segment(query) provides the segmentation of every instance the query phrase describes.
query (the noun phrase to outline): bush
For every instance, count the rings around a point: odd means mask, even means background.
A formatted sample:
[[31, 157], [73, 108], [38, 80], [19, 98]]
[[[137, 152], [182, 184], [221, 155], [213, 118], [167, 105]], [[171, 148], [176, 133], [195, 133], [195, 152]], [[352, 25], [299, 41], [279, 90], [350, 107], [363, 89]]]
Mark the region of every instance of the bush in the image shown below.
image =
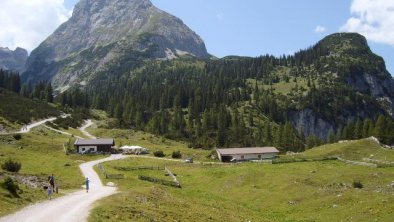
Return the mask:
[[15, 140], [19, 140], [22, 139], [22, 135], [20, 134], [14, 134], [13, 137]]
[[363, 184], [359, 181], [354, 181], [352, 185], [354, 187], [352, 188], [362, 189], [363, 188]]
[[155, 157], [163, 157], [166, 155], [162, 152], [164, 151], [158, 150], [153, 153]]
[[2, 185], [3, 188], [7, 190], [12, 194], [15, 196], [19, 196], [17, 194], [18, 189], [19, 191], [19, 186], [15, 183], [14, 182], [12, 178], [10, 177], [6, 177], [3, 182]]
[[172, 158], [177, 159], [183, 158], [182, 157], [182, 155], [180, 151], [176, 151], [172, 152]]
[[4, 162], [1, 166], [2, 169], [6, 171], [13, 172], [19, 172], [19, 171], [21, 168], [21, 163], [18, 162], [11, 159], [7, 160], [5, 163]]

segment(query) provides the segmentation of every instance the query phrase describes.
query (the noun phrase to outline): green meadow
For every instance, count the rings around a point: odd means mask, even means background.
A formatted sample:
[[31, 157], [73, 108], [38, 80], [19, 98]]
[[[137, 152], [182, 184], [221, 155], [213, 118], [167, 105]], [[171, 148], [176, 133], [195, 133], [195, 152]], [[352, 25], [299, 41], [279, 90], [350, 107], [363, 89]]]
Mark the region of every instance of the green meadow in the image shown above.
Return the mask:
[[[209, 165], [177, 163], [161, 160], [156, 160], [141, 158], [132, 158], [124, 160], [103, 164], [108, 173], [119, 173], [125, 175], [125, 179], [109, 180], [102, 178], [106, 182], [116, 182], [121, 190], [119, 194], [109, 197], [97, 203], [90, 217], [90, 221], [391, 221], [394, 216], [394, 189], [389, 186], [394, 177], [394, 168], [372, 168], [360, 166], [348, 165], [338, 161], [278, 164], [267, 164], [247, 163], [231, 165]], [[182, 188], [174, 188], [139, 180], [138, 175], [150, 176], [170, 180], [163, 171], [142, 170], [128, 171], [115, 170], [114, 166], [167, 166], [177, 177], [181, 184]], [[352, 184], [357, 180], [363, 184], [363, 189], [355, 189]]]

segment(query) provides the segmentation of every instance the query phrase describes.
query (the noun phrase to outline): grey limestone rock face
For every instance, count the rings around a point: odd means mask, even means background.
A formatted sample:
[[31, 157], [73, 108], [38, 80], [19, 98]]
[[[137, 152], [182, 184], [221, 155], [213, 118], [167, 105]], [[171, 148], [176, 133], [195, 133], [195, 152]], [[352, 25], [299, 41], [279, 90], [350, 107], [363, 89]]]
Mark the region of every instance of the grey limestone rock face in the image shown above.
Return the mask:
[[88, 82], [96, 73], [104, 70], [108, 64], [120, 61], [126, 56], [137, 53], [145, 53], [144, 57], [151, 59], [171, 59], [185, 54], [200, 58], [205, 58], [209, 57], [203, 40], [179, 19], [157, 8], [148, 0], [81, 0], [75, 7], [72, 17], [62, 25], [37, 48], [32, 52], [27, 64], [23, 79], [34, 83], [41, 80], [51, 80], [56, 89], [61, 90], [80, 82]]
[[18, 47], [13, 51], [7, 48], [4, 48], [0, 47], [0, 67], [1, 69], [13, 71], [18, 72], [22, 72], [25, 65], [28, 57], [28, 53], [27, 50]]
[[303, 110], [296, 113], [292, 116], [292, 122], [295, 128], [299, 132], [303, 132], [306, 137], [310, 135], [315, 135], [322, 139], [326, 139], [327, 136], [329, 131], [334, 129], [333, 125], [327, 121], [317, 116], [312, 110], [306, 109], [307, 110]]

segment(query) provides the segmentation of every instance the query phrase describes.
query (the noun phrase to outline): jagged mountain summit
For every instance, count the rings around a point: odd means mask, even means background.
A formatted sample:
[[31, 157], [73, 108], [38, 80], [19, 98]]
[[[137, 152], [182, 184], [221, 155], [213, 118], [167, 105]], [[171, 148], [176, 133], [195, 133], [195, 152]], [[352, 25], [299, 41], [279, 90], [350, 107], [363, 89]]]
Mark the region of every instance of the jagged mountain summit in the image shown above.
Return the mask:
[[13, 51], [8, 48], [6, 48], [0, 47], [0, 69], [13, 71], [18, 72], [22, 72], [28, 58], [28, 54], [27, 50], [18, 47]]
[[58, 90], [62, 91], [77, 83], [84, 85], [98, 73], [105, 72], [107, 67], [115, 64], [134, 65], [130, 60], [147, 59], [170, 59], [185, 55], [201, 58], [209, 57], [203, 40], [179, 19], [157, 8], [148, 0], [81, 0], [75, 7], [72, 17], [62, 25], [37, 48], [30, 54], [23, 77], [26, 82], [50, 81]]

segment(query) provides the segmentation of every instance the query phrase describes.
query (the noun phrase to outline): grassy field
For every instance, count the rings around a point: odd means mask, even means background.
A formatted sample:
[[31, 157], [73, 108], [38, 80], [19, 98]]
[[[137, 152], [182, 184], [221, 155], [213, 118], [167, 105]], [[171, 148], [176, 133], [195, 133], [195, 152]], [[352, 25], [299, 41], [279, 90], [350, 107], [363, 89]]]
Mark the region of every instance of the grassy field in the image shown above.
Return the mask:
[[[84, 180], [79, 169], [79, 164], [83, 162], [104, 157], [102, 156], [93, 156], [65, 155], [63, 148], [63, 143], [68, 141], [68, 137], [48, 130], [42, 127], [33, 130], [31, 133], [22, 135], [22, 139], [18, 141], [11, 136], [0, 136], [0, 164], [11, 158], [21, 162], [22, 167], [19, 173], [22, 175], [33, 175], [38, 177], [45, 181], [48, 176], [53, 173], [57, 182], [59, 183], [61, 192], [67, 190], [80, 188]], [[0, 188], [0, 216], [16, 210], [26, 205], [40, 200], [47, 197], [43, 189], [33, 189], [25, 186], [21, 186], [23, 193], [20, 194], [20, 198], [12, 198], [5, 189]], [[1, 178], [6, 175], [0, 176], [0, 182], [2, 182]]]
[[[159, 160], [130, 158], [125, 160], [103, 164], [109, 173], [125, 173], [125, 179], [112, 181], [119, 184], [121, 193], [105, 199], [97, 204], [90, 217], [89, 221], [391, 221], [394, 216], [394, 189], [389, 186], [394, 177], [393, 168], [370, 168], [361, 166], [347, 165], [338, 161], [279, 164], [275, 165], [248, 163], [233, 165], [225, 165], [203, 166], [199, 164], [190, 165]], [[144, 170], [127, 172], [115, 170], [113, 166], [164, 166], [169, 167], [178, 177], [183, 188], [174, 188], [139, 180], [137, 175], [155, 176], [170, 179], [164, 176], [164, 172]], [[359, 181], [365, 186], [361, 189], [356, 189], [351, 186], [354, 181]]]
[[150, 149], [150, 156], [152, 156], [154, 151], [159, 150], [163, 151], [167, 158], [171, 158], [172, 151], [181, 151], [182, 157], [184, 159], [192, 156], [195, 160], [206, 161], [212, 161], [207, 157], [211, 151], [204, 150], [198, 149], [194, 149], [188, 148], [187, 142], [179, 142], [167, 139], [163, 137], [139, 131], [119, 129], [88, 128], [87, 131], [96, 136], [102, 138], [114, 138], [117, 146], [120, 147], [124, 145], [136, 145], [144, 147]]

